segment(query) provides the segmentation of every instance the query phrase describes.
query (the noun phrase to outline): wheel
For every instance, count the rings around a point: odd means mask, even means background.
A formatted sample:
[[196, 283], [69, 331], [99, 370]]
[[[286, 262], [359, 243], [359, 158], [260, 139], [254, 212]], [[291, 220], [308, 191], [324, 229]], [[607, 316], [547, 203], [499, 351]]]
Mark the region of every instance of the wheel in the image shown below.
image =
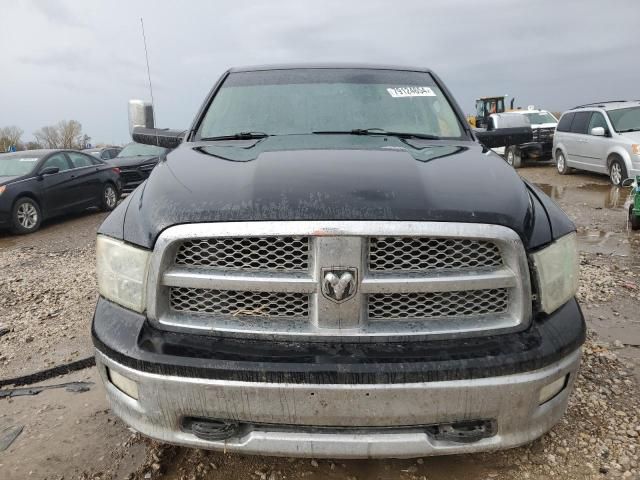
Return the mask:
[[15, 204], [12, 213], [12, 232], [16, 234], [26, 234], [34, 232], [39, 229], [42, 217], [40, 208], [36, 201], [27, 197], [22, 197]]
[[562, 175], [565, 175], [569, 173], [569, 167], [567, 166], [565, 157], [562, 151], [558, 150], [556, 153], [556, 164], [558, 173]]
[[111, 183], [107, 183], [104, 187], [101, 199], [101, 203], [100, 207], [102, 211], [108, 212], [111, 211], [116, 207], [118, 199], [118, 192], [115, 186]]
[[633, 212], [633, 206], [632, 204], [629, 208], [629, 221], [632, 230], [640, 230], [640, 216], [636, 216]]
[[505, 153], [506, 162], [514, 168], [518, 168], [522, 165], [522, 161], [520, 152], [516, 146], [508, 146]]
[[626, 167], [622, 161], [618, 158], [614, 158], [610, 163], [609, 172], [610, 179], [612, 184], [616, 186], [620, 186], [623, 180], [627, 179], [627, 174]]

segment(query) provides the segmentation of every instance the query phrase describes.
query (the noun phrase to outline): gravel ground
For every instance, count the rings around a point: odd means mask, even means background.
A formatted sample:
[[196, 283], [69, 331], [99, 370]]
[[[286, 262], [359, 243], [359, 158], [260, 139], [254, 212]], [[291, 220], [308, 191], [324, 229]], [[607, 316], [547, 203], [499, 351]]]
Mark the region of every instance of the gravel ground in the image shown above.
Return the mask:
[[[44, 478], [157, 479], [361, 479], [568, 479], [627, 478], [640, 480], [640, 389], [640, 322], [638, 311], [640, 304], [640, 235], [629, 233], [625, 225], [624, 192], [611, 190], [604, 177], [589, 175], [558, 176], [550, 166], [536, 166], [519, 170], [551, 194], [577, 224], [582, 248], [579, 297], [591, 331], [584, 352], [583, 362], [566, 417], [551, 432], [529, 445], [504, 452], [407, 460], [331, 461], [324, 460], [251, 457], [160, 445], [131, 432], [106, 410], [98, 390], [84, 409], [70, 409], [62, 421], [51, 424], [37, 422], [5, 453], [0, 452], [0, 478], [4, 479], [3, 464], [40, 450], [44, 458], [39, 464], [46, 468], [49, 457], [58, 461]], [[45, 226], [38, 234], [19, 238], [0, 235], [0, 324], [11, 331], [0, 338], [0, 379], [75, 360], [91, 353], [89, 326], [96, 296], [94, 264], [94, 233], [103, 216], [99, 214], [88, 214]], [[66, 422], [79, 422], [90, 434], [71, 441], [59, 427]], [[7, 478], [22, 479], [29, 475], [29, 466], [16, 461]], [[30, 409], [35, 417], [42, 408], [33, 397], [33, 407], [24, 406], [20, 414], [27, 419]], [[76, 452], [86, 452], [88, 446], [101, 455], [94, 462], [88, 457], [75, 458]], [[49, 430], [59, 431], [64, 443], [53, 441]], [[0, 400], [0, 419], [7, 400]], [[102, 436], [101, 423], [109, 427]], [[24, 399], [13, 399], [12, 408]], [[57, 399], [64, 407], [64, 396]]]
[[44, 226], [43, 230], [34, 235], [21, 237], [0, 236], [0, 326], [9, 330], [0, 340], [0, 378], [10, 378], [69, 362], [92, 354], [89, 325], [97, 297], [97, 285], [95, 277], [95, 231], [106, 214], [90, 212], [82, 215], [63, 219]]

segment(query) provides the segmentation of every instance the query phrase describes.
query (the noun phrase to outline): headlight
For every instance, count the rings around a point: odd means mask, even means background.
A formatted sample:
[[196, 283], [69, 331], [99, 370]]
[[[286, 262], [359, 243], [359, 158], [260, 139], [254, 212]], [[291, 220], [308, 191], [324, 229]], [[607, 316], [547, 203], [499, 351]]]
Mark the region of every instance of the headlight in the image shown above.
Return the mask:
[[123, 242], [107, 237], [99, 235], [97, 239], [96, 249], [97, 261], [97, 272], [99, 291], [102, 296], [123, 306], [141, 313], [145, 308], [145, 300], [146, 282], [150, 255], [149, 251], [127, 245]]
[[551, 245], [532, 255], [534, 265], [537, 278], [540, 304], [543, 311], [550, 314], [568, 301], [576, 294], [578, 286], [579, 262], [577, 250], [576, 233], [571, 233], [557, 240]]

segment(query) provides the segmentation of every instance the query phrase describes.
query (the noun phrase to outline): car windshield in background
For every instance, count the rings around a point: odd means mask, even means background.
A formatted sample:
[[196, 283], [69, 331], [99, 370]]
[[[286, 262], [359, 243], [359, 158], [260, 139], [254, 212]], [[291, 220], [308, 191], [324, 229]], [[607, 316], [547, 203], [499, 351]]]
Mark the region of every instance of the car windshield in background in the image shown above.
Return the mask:
[[631, 108], [626, 108], [611, 110], [607, 112], [614, 129], [619, 133], [634, 131], [640, 131], [640, 107], [629, 107]]
[[26, 153], [21, 154], [0, 154], [0, 177], [7, 176], [21, 176], [30, 173], [35, 167], [40, 158]]
[[428, 73], [407, 71], [364, 69], [287, 69], [231, 73], [215, 96], [205, 115], [198, 132], [198, 139], [233, 136], [241, 132], [259, 132], [270, 135], [284, 135], [307, 134], [314, 132], [350, 132], [354, 130], [377, 129], [379, 134], [383, 131], [451, 139], [463, 139], [463, 130], [449, 102]]
[[528, 113], [524, 114], [529, 118], [531, 125], [536, 125], [548, 123], [557, 123], [558, 121], [554, 116], [547, 112], [536, 112], [534, 113]]
[[165, 148], [152, 145], [141, 144], [137, 143], [131, 143], [124, 147], [117, 156], [118, 157], [146, 156], [160, 155], [166, 153], [168, 150]]

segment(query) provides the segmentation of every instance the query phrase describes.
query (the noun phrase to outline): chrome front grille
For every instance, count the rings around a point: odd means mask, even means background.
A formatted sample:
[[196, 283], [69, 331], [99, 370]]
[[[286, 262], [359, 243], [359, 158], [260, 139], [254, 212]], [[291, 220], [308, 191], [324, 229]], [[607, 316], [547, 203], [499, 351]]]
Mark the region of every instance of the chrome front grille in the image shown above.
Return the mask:
[[232, 270], [265, 271], [304, 271], [308, 269], [309, 251], [309, 237], [256, 237], [224, 238], [215, 238], [197, 239], [184, 241], [180, 246], [175, 261], [177, 265], [196, 267], [211, 267]]
[[197, 288], [170, 288], [170, 295], [171, 309], [181, 312], [238, 317], [286, 317], [293, 318], [300, 317], [305, 319], [308, 315], [308, 295], [295, 293], [261, 292], [205, 289]]
[[502, 259], [499, 248], [494, 242], [461, 238], [402, 237], [371, 237], [369, 241], [368, 263], [370, 271], [457, 270], [502, 266]]
[[530, 320], [531, 308], [529, 273], [524, 249], [518, 235], [508, 228], [494, 225], [433, 222], [248, 222], [182, 225], [169, 228], [160, 235], [152, 256], [147, 297], [147, 313], [150, 321], [160, 328], [209, 332], [221, 335], [279, 338], [303, 338], [307, 341], [347, 340], [352, 339], [384, 340], [396, 336], [417, 339], [433, 336], [464, 336], [525, 328]]
[[504, 314], [508, 308], [508, 289], [490, 289], [427, 293], [391, 294], [379, 294], [369, 295], [368, 304], [369, 318], [373, 320], [398, 320], [443, 317], [454, 317], [477, 316], [492, 314]]

